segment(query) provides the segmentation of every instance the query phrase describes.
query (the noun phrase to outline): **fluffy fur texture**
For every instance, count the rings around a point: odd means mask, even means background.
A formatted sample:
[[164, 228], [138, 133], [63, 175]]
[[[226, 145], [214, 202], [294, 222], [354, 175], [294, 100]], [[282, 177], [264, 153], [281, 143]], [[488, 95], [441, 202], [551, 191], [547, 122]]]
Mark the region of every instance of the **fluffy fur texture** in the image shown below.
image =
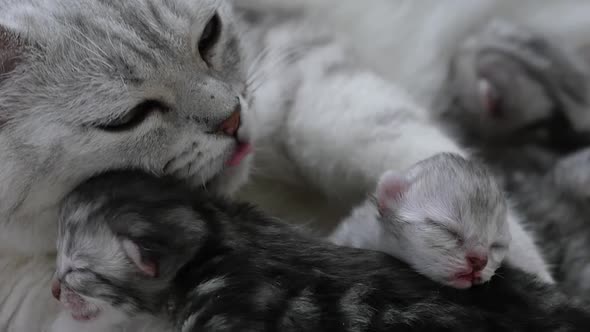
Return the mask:
[[[186, 189], [176, 181], [169, 181], [138, 173], [120, 172], [100, 176], [84, 184], [66, 199], [60, 224], [58, 272], [62, 300], [74, 311], [73, 316], [91, 326], [102, 318], [111, 318], [114, 311], [123, 316], [147, 314], [170, 322], [175, 331], [382, 331], [401, 330], [408, 331], [441, 330], [464, 331], [583, 331], [590, 322], [590, 314], [567, 303], [567, 299], [546, 286], [532, 282], [520, 272], [505, 269], [501, 272], [505, 278], [497, 278], [485, 286], [466, 292], [440, 286], [419, 275], [400, 261], [379, 253], [336, 247], [303, 235], [291, 226], [269, 218], [244, 204], [238, 204]], [[61, 327], [60, 332], [72, 331]]]
[[[455, 49], [467, 36], [497, 14], [518, 22], [534, 22], [533, 26], [574, 43], [587, 34], [587, 2], [519, 1], [456, 1], [437, 4], [418, 1], [384, 1], [367, 2], [326, 0], [309, 2], [326, 23], [334, 23], [338, 33], [323, 32], [317, 20], [299, 21], [297, 8], [279, 8], [274, 19], [259, 21], [254, 9], [244, 24], [232, 18], [224, 1], [159, 1], [137, 0], [120, 2], [59, 0], [1, 0], [0, 5], [1, 68], [0, 83], [0, 271], [1, 329], [12, 331], [37, 331], [53, 317], [55, 308], [46, 291], [57, 220], [57, 203], [66, 193], [98, 171], [134, 167], [160, 175], [173, 173], [186, 182], [231, 193], [243, 177], [247, 162], [240, 167], [223, 168], [239, 144], [234, 138], [210, 133], [233, 113], [244, 88], [254, 112], [244, 112], [245, 128], [256, 125], [257, 151], [256, 176], [240, 194], [288, 220], [312, 224], [316, 230], [328, 231], [373, 189], [380, 175], [388, 169], [400, 170], [442, 151], [465, 154], [452, 139], [430, 121], [429, 114]], [[509, 212], [510, 230], [516, 240], [507, 258], [529, 271], [546, 273], [542, 260], [513, 213]], [[222, 37], [202, 57], [199, 41], [216, 7], [222, 24]], [[119, 131], [106, 130], [126, 124], [136, 124]], [[378, 70], [385, 78], [364, 69], [368, 66]], [[553, 20], [555, 14], [569, 20]]]
[[353, 211], [351, 217], [344, 220], [329, 238], [335, 244], [381, 251], [405, 261], [422, 274], [438, 282], [457, 288], [466, 288], [489, 281], [507, 253], [511, 239], [507, 221], [507, 205], [503, 190], [496, 182], [491, 173], [478, 162], [473, 162], [452, 154], [441, 154], [418, 163], [405, 173], [389, 172], [383, 175], [377, 186], [375, 197]]

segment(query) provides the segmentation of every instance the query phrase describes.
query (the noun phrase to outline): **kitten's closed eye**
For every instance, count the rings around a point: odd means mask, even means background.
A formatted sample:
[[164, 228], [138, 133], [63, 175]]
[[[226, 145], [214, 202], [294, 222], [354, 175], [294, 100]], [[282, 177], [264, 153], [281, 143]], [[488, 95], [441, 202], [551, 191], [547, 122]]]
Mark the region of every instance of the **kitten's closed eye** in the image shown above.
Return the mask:
[[460, 245], [463, 243], [463, 238], [459, 232], [449, 227], [443, 223], [428, 218], [424, 220], [426, 221], [426, 223], [439, 229], [447, 233], [448, 235], [457, 240]]
[[222, 29], [222, 24], [219, 16], [216, 12], [209, 21], [205, 27], [201, 35], [200, 39], [198, 43], [198, 47], [199, 53], [205, 62], [209, 64], [208, 60], [214, 47], [219, 40], [221, 35]]
[[491, 249], [496, 250], [502, 250], [507, 249], [508, 245], [501, 243], [494, 243], [493, 245], [492, 243]]
[[133, 129], [146, 119], [152, 111], [167, 111], [168, 107], [161, 102], [156, 100], [145, 100], [137, 105], [127, 112], [118, 118], [115, 119], [106, 124], [103, 124], [96, 126], [100, 129], [107, 131], [123, 131]]

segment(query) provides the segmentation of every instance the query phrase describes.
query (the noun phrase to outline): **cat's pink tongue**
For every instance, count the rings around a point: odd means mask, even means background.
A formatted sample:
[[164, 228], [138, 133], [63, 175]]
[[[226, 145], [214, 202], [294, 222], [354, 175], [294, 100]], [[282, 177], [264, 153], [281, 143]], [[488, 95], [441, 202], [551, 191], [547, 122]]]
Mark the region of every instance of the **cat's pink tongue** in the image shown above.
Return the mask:
[[238, 166], [242, 161], [244, 159], [252, 152], [252, 145], [249, 143], [239, 143], [239, 144], [236, 150], [230, 159], [227, 163], [227, 166], [234, 167], [234, 166]]

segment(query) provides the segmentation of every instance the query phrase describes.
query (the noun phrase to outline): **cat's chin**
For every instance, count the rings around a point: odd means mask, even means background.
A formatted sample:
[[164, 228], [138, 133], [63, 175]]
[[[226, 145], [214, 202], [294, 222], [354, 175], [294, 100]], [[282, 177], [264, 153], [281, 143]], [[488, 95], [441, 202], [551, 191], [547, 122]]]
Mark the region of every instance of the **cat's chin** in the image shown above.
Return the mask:
[[252, 153], [242, 157], [240, 162], [238, 164], [227, 167], [223, 170], [210, 181], [207, 183], [206, 187], [216, 194], [227, 196], [231, 196], [243, 186], [248, 180], [251, 163], [253, 158]]

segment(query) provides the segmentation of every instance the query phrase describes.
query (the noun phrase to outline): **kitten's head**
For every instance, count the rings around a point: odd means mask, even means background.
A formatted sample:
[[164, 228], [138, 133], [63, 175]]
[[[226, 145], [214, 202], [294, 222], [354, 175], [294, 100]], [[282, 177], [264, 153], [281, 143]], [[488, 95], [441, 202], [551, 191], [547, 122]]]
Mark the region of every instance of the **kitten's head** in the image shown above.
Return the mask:
[[438, 110], [437, 117], [460, 133], [483, 140], [498, 141], [535, 127], [540, 124], [551, 119], [556, 101], [547, 93], [545, 88], [539, 80], [522, 64], [520, 60], [505, 53], [492, 49], [480, 49], [481, 45], [473, 41], [462, 46], [451, 62], [449, 72], [443, 93], [444, 98], [450, 100], [449, 104]]
[[184, 189], [176, 181], [165, 181], [143, 173], [115, 172], [94, 178], [80, 186], [66, 198], [61, 209], [59, 229], [57, 267], [52, 289], [53, 294], [71, 313], [73, 318], [80, 321], [107, 321], [115, 324], [139, 313], [158, 314], [165, 310], [172, 281], [180, 270], [194, 255], [207, 233], [205, 224], [192, 208], [192, 203], [197, 198], [195, 194]]
[[246, 72], [240, 37], [227, 0], [186, 0], [164, 1], [140, 0], [114, 1], [64, 0], [39, 2], [34, 5], [12, 1], [0, 14], [0, 141], [4, 143], [0, 153], [6, 172], [18, 178], [15, 190], [38, 192], [42, 182], [54, 195], [48, 199], [57, 201], [77, 184], [100, 172], [119, 169], [139, 169], [158, 175], [171, 175], [194, 185], [219, 184], [225, 189], [233, 189], [242, 178], [248, 165], [249, 137], [248, 129], [240, 125], [246, 110]]
[[390, 171], [383, 175], [379, 182], [376, 197], [381, 220], [386, 231], [391, 233], [396, 241], [395, 245], [403, 259], [424, 275], [444, 284], [459, 288], [466, 288], [489, 280], [501, 263], [507, 252], [511, 237], [509, 232], [507, 220], [507, 203], [503, 192], [486, 168], [476, 162], [467, 160], [457, 155], [444, 153], [437, 155], [417, 164], [404, 174], [399, 174]]

